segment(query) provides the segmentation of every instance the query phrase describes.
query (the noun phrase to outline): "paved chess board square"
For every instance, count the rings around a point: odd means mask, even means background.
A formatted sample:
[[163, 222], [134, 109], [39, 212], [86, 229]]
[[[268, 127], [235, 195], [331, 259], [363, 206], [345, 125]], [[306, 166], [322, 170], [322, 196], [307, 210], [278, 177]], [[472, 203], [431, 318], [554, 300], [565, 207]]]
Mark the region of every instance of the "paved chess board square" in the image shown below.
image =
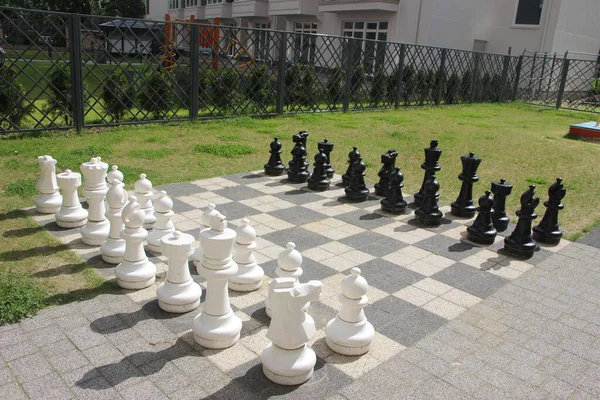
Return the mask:
[[[518, 260], [503, 253], [503, 238], [512, 232], [513, 225], [489, 246], [474, 245], [466, 240], [466, 227], [473, 221], [450, 216], [448, 206], [440, 207], [446, 214], [440, 227], [420, 227], [414, 219], [415, 206], [411, 203], [404, 214], [394, 215], [380, 211], [380, 197], [371, 195], [367, 201], [359, 203], [347, 201], [337, 175], [330, 189], [324, 192], [312, 192], [303, 184], [290, 183], [285, 176], [269, 177], [260, 172], [248, 172], [228, 176], [162, 186], [155, 190], [166, 190], [173, 199], [176, 215], [172, 218], [176, 227], [197, 237], [201, 229], [200, 218], [210, 202], [226, 216], [231, 227], [239, 227], [242, 218], [248, 218], [258, 233], [256, 258], [265, 271], [265, 280], [260, 290], [248, 293], [229, 292], [232, 309], [243, 321], [241, 339], [234, 347], [221, 351], [206, 350], [196, 345], [190, 332], [191, 322], [201, 309], [181, 315], [168, 314], [157, 308], [156, 289], [165, 280], [168, 260], [162, 255], [147, 253], [158, 269], [157, 283], [149, 288], [124, 294], [130, 301], [129, 308], [91, 319], [91, 328], [107, 336], [130, 354], [120, 367], [127, 375], [137, 368], [143, 369], [151, 377], [170, 368], [179, 368], [189, 374], [188, 378], [202, 383], [200, 391], [188, 394], [193, 398], [264, 398], [280, 395], [303, 398], [323, 398], [375, 368], [489, 296], [510, 280], [515, 279], [564, 246], [566, 241], [557, 247], [541, 247], [530, 260]], [[316, 321], [318, 332], [312, 344], [318, 358], [314, 377], [306, 384], [293, 389], [272, 384], [264, 377], [260, 364], [260, 353], [269, 341], [265, 336], [269, 322], [264, 306], [268, 281], [276, 275], [277, 257], [289, 242], [294, 242], [303, 257], [301, 281], [320, 280], [324, 284], [321, 300], [310, 305], [309, 312]], [[346, 357], [335, 354], [325, 344], [324, 326], [337, 313], [341, 280], [357, 266], [370, 285], [368, 296], [370, 301], [364, 312], [376, 330], [376, 337], [368, 354], [361, 357]], [[52, 215], [33, 215], [37, 221], [84, 259], [106, 279], [114, 279], [114, 266], [103, 263], [98, 247], [83, 246], [78, 229], [64, 230], [56, 226]], [[152, 365], [167, 354], [150, 348], [149, 342], [162, 343], [161, 338], [174, 345], [167, 348], [169, 361], [153, 372]], [[190, 274], [203, 288], [203, 302], [207, 286], [190, 261]], [[108, 370], [106, 379], [119, 383], [119, 371], [109, 366], [99, 366]], [[410, 194], [405, 200], [412, 202]]]

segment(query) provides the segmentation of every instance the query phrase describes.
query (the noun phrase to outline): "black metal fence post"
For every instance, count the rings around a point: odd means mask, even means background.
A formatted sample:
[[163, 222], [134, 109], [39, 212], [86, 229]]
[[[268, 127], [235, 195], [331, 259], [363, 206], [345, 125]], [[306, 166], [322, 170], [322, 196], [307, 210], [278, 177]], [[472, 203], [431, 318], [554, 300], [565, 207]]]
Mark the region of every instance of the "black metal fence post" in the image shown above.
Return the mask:
[[347, 50], [347, 55], [344, 88], [343, 108], [343, 112], [348, 112], [350, 100], [352, 88], [352, 76], [354, 68], [353, 56], [354, 54], [354, 39], [348, 37]]
[[399, 60], [397, 72], [396, 92], [395, 105], [395, 109], [399, 108], [403, 92], [403, 84], [404, 66], [404, 62], [406, 51], [406, 44], [401, 44], [400, 49]]
[[515, 74], [515, 79], [513, 89], [512, 97], [512, 101], [516, 101], [517, 100], [519, 84], [520, 84], [520, 78], [522, 67], [524, 57], [522, 54], [519, 58], [516, 69]]
[[190, 31], [191, 36], [190, 47], [191, 45], [190, 62], [191, 85], [190, 94], [190, 119], [193, 121], [197, 119], [199, 110], [199, 37], [200, 33], [199, 26], [192, 22]]
[[571, 60], [567, 58], [567, 54], [565, 54], [562, 71], [561, 75], [561, 79], [559, 89], [557, 95], [557, 99], [555, 107], [560, 110], [562, 104], [562, 100], [564, 95], [564, 92], [568, 75], [570, 63]]
[[471, 103], [475, 103], [476, 99], [476, 91], [478, 86], [479, 78], [479, 73], [481, 54], [479, 53], [475, 53], [473, 76], [472, 80], [471, 89]]
[[509, 69], [511, 56], [510, 55], [506, 55], [505, 57], [504, 55], [504, 60], [501, 80], [500, 97], [500, 102], [504, 102], [506, 99], [506, 94], [508, 86], [508, 71]]
[[435, 100], [435, 105], [440, 105], [445, 79], [445, 66], [447, 55], [447, 49], [442, 49], [440, 65], [437, 76], [437, 88]]
[[77, 14], [70, 14], [68, 26], [69, 28], [69, 48], [71, 76], [71, 103], [73, 123], [77, 133], [80, 133], [84, 126], [84, 106], [85, 102], [84, 98], [82, 65], [81, 36], [81, 17]]
[[284, 109], [285, 101], [285, 84], [287, 49], [287, 32], [283, 31], [281, 34], [279, 50], [278, 71], [277, 91], [276, 110], [276, 114], [282, 114]]

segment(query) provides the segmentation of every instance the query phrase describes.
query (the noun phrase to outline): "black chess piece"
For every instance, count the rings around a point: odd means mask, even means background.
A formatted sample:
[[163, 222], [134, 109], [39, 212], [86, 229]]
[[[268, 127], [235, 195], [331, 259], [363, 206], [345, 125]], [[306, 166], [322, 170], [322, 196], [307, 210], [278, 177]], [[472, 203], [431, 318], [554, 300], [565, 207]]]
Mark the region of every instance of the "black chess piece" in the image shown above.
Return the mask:
[[357, 147], [353, 147], [353, 149], [348, 155], [349, 160], [348, 161], [349, 166], [346, 172], [342, 177], [342, 181], [344, 186], [348, 186], [350, 183], [352, 179], [352, 175], [353, 165], [361, 156], [359, 152], [357, 151]]
[[415, 218], [418, 223], [429, 226], [440, 225], [442, 218], [442, 213], [438, 207], [438, 201], [436, 195], [439, 189], [439, 184], [436, 179], [436, 175], [431, 175], [430, 179], [424, 184], [424, 197], [419, 208], [415, 212]]
[[327, 175], [326, 170], [327, 157], [324, 151], [321, 149], [319, 153], [315, 155], [314, 159], [315, 161], [314, 165], [314, 169], [312, 175], [308, 180], [308, 187], [312, 190], [320, 191], [324, 191], [328, 189], [330, 185], [330, 180]]
[[375, 184], [375, 194], [379, 196], [386, 196], [389, 188], [390, 180], [390, 175], [395, 169], [395, 164], [398, 153], [394, 150], [389, 150], [381, 156], [381, 161], [383, 165], [378, 173], [379, 178], [380, 178], [379, 182]]
[[330, 153], [333, 151], [334, 147], [334, 143], [329, 142], [328, 139], [324, 139], [323, 141], [318, 143], [318, 149], [319, 151], [323, 150], [323, 151], [326, 156], [327, 160], [325, 164], [325, 170], [328, 178], [331, 179], [333, 178], [335, 171], [331, 164], [330, 157]]
[[394, 214], [400, 214], [404, 212], [407, 206], [407, 202], [403, 198], [401, 189], [404, 185], [403, 184], [404, 177], [399, 168], [394, 168], [394, 169], [389, 176], [389, 183], [390, 183], [387, 195], [380, 203], [383, 211]]
[[307, 151], [305, 146], [307, 133], [305, 137], [301, 131], [300, 133], [292, 136], [295, 145], [291, 152], [292, 156], [292, 160], [288, 164], [288, 179], [293, 182], [300, 183], [306, 182], [309, 177], [308, 166], [308, 162], [306, 162]]
[[564, 205], [560, 202], [566, 196], [566, 190], [562, 182], [562, 178], [557, 178], [555, 183], [549, 187], [548, 191], [549, 199], [544, 204], [546, 210], [540, 224], [533, 228], [533, 239], [538, 242], [549, 244], [558, 244], [563, 234], [559, 227], [558, 218], [558, 212], [564, 208]]
[[532, 257], [537, 246], [532, 237], [532, 228], [531, 230], [532, 221], [536, 218], [535, 209], [539, 203], [539, 197], [535, 197], [535, 185], [530, 185], [528, 190], [523, 193], [520, 199], [521, 207], [516, 213], [519, 219], [516, 227], [509, 237], [506, 237], [504, 241], [504, 249], [510, 254], [517, 257], [528, 258]]
[[364, 179], [366, 167], [365, 163], [362, 161], [362, 157], [359, 157], [356, 162], [352, 163], [352, 179], [349, 185], [345, 189], [346, 198], [352, 201], [365, 201], [369, 196], [370, 191], [366, 186]]
[[499, 182], [492, 182], [491, 187], [491, 191], [494, 195], [494, 210], [492, 214], [492, 220], [494, 228], [499, 232], [505, 231], [509, 225], [510, 219], [507, 215], [505, 206], [506, 202], [506, 197], [511, 194], [513, 186], [505, 181], [506, 180], [501, 178]]
[[494, 210], [494, 199], [490, 196], [492, 191], [486, 191], [484, 195], [479, 198], [478, 202], [479, 206], [477, 210], [479, 212], [473, 224], [467, 228], [467, 239], [475, 243], [486, 245], [493, 244], [497, 234], [497, 232], [493, 225], [491, 216]]
[[478, 181], [477, 170], [482, 160], [481, 158], [474, 156], [476, 155], [472, 152], [467, 156], [461, 156], [462, 167], [462, 171], [458, 178], [462, 181], [460, 193], [456, 201], [451, 204], [451, 213], [456, 216], [464, 218], [470, 218], [474, 216], [477, 208], [473, 203], [472, 194], [473, 184]]
[[278, 138], [274, 138], [273, 142], [270, 145], [270, 157], [268, 163], [264, 165], [264, 170], [266, 175], [274, 176], [278, 176], [282, 175], [285, 171], [285, 167], [281, 160], [281, 152], [282, 145]]
[[[436, 172], [442, 170], [439, 164], [439, 160], [441, 156], [442, 150], [438, 148], [438, 141], [435, 139], [430, 142], [430, 147], [424, 149], [425, 155], [425, 161], [420, 167], [425, 171], [423, 180], [422, 185], [419, 192], [415, 193], [414, 198], [414, 204], [418, 207], [424, 199], [425, 195], [425, 183], [431, 179], [431, 176], [435, 175]], [[436, 193], [436, 201], [439, 201], [439, 193]]]
[[[300, 141], [305, 149], [308, 149], [307, 144], [307, 139], [309, 135], [310, 134], [306, 131], [302, 130], [303, 131], [299, 131], [298, 134], [292, 136], [297, 136], [299, 141]], [[306, 170], [308, 171], [309, 166], [309, 162], [305, 158], [304, 162]]]

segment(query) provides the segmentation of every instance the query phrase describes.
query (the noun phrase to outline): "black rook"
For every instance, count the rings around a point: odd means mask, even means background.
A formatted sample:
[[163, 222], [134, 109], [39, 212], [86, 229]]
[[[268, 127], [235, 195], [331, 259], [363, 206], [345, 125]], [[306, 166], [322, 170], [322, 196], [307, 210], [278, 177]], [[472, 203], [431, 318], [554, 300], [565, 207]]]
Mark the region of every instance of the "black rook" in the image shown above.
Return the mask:
[[334, 144], [328, 141], [328, 139], [324, 139], [323, 141], [318, 143], [318, 150], [320, 151], [322, 150], [324, 154], [325, 154], [327, 159], [325, 165], [325, 170], [328, 178], [331, 179], [333, 178], [335, 171], [331, 164], [330, 158], [330, 154], [333, 150], [334, 148]]
[[491, 191], [494, 195], [494, 210], [492, 214], [492, 220], [494, 227], [498, 232], [502, 232], [506, 230], [511, 219], [507, 216], [505, 207], [506, 201], [506, 197], [512, 193], [512, 185], [503, 179], [498, 182], [492, 182], [491, 187]]

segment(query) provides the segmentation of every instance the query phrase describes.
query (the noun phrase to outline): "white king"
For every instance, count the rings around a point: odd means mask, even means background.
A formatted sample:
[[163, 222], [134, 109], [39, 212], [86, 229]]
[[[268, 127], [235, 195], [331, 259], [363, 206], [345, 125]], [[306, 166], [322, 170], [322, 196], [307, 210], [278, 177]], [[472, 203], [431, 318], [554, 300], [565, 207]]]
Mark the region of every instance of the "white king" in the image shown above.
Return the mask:
[[108, 164], [101, 161], [101, 157], [94, 157], [88, 162], [82, 164], [80, 168], [84, 178], [84, 188], [82, 192], [87, 199], [89, 207], [88, 210], [89, 214], [87, 224], [81, 230], [82, 239], [85, 244], [95, 246], [100, 245], [107, 240], [110, 228], [110, 222], [105, 218], [106, 209], [104, 200], [108, 189], [106, 182]]

